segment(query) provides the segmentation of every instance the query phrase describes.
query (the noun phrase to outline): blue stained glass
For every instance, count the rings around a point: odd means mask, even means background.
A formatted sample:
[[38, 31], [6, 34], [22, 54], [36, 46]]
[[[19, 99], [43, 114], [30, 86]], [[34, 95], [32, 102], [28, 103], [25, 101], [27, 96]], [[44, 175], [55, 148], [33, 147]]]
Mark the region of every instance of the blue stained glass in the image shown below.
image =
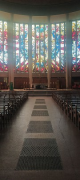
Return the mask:
[[77, 72], [75, 71], [80, 71], [80, 20], [76, 21], [72, 21], [72, 71]]
[[65, 51], [66, 47], [66, 39], [65, 30], [66, 28], [64, 23], [59, 23], [61, 24], [51, 24], [51, 64], [53, 74], [56, 70], [56, 72], [64, 72], [65, 65], [66, 55], [66, 49]]
[[32, 71], [35, 72], [48, 72], [48, 25], [44, 25], [42, 24], [40, 25], [32, 25]]
[[7, 22], [4, 22], [4, 71], [8, 71], [8, 37], [7, 26]]
[[43, 39], [44, 41], [44, 25], [40, 25], [40, 39]]
[[23, 71], [24, 71], [24, 29], [23, 24], [20, 24], [20, 70]]
[[0, 21], [0, 71], [8, 71], [8, 31], [7, 22], [4, 22]]
[[36, 39], [39, 39], [39, 25], [36, 25]]
[[28, 25], [24, 24], [21, 24], [15, 23], [13, 29], [14, 36], [13, 37], [13, 55], [15, 56], [13, 56], [16, 60], [16, 69], [17, 71], [28, 72]]

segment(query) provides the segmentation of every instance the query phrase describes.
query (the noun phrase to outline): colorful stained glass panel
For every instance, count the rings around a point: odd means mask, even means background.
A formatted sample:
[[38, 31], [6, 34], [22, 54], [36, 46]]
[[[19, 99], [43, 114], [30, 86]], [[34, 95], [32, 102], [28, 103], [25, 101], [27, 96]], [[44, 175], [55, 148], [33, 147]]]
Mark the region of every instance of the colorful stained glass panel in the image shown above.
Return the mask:
[[25, 24], [25, 71], [28, 72], [28, 24]]
[[37, 25], [32, 25], [32, 72], [43, 72], [41, 73], [45, 72], [48, 72], [48, 25], [42, 25], [44, 24], [39, 25], [39, 24]]
[[60, 71], [60, 29], [59, 24], [56, 24], [56, 71]]
[[24, 71], [24, 28], [23, 24], [20, 24], [20, 71]]
[[60, 46], [61, 59], [61, 72], [64, 72], [64, 60], [65, 62], [64, 57], [64, 51], [65, 53], [64, 44], [64, 32], [65, 34], [64, 29], [64, 23], [61, 23], [61, 43], [60, 41], [61, 45], [60, 43], [61, 48]]
[[76, 69], [76, 21], [73, 21], [72, 24], [72, 71], [74, 71], [75, 73]]
[[65, 46], [64, 59], [64, 70], [66, 73], [66, 22], [65, 24], [65, 28], [64, 26], [65, 30], [65, 36], [64, 40], [65, 42], [64, 46]]
[[48, 72], [48, 25], [45, 25], [45, 66], [44, 64], [45, 68], [45, 72]]
[[40, 25], [40, 71], [43, 72], [44, 72], [44, 25]]
[[20, 40], [19, 31], [19, 24], [16, 23], [15, 25], [15, 29], [16, 39], [16, 70], [19, 71], [20, 69], [20, 50], [19, 49], [20, 45], [19, 38]]
[[36, 71], [39, 72], [40, 65], [39, 60], [39, 54], [40, 56], [39, 50], [40, 52], [39, 43], [40, 45], [39, 40], [39, 25], [36, 25]]
[[80, 71], [80, 20], [78, 21], [77, 22], [77, 71]]
[[32, 71], [35, 72], [35, 25], [32, 25]]
[[4, 71], [8, 71], [8, 33], [7, 26], [7, 22], [4, 22]]
[[19, 72], [28, 72], [28, 24], [23, 24], [15, 23], [13, 29], [14, 38], [13, 41], [13, 52], [14, 50], [13, 54], [16, 62], [16, 71]]
[[3, 24], [1, 20], [0, 23], [0, 71], [3, 71]]
[[60, 23], [58, 24], [51, 24], [51, 61], [52, 73], [59, 72], [64, 72], [65, 68], [66, 55], [65, 51], [66, 53], [66, 41], [65, 36], [66, 38], [65, 30], [66, 26], [65, 28], [65, 23]]
[[55, 24], [52, 24], [51, 27], [51, 60], [52, 72], [55, 72]]

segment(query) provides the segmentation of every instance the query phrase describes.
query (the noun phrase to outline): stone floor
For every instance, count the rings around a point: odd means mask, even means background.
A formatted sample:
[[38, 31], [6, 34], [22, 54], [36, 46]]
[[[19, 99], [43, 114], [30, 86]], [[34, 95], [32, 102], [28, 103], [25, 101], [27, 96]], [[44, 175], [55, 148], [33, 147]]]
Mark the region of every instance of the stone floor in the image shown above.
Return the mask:
[[[0, 133], [0, 180], [45, 180], [43, 179], [50, 180], [80, 180], [80, 132], [77, 128], [58, 106], [53, 100], [51, 97], [29, 97], [28, 100], [23, 106], [17, 113], [10, 122], [3, 132]], [[28, 144], [27, 146], [28, 148], [25, 153], [29, 151], [29, 155], [28, 158], [33, 158], [33, 162], [36, 157], [40, 156], [40, 158], [43, 157], [43, 161], [48, 157], [51, 162], [50, 157], [50, 151], [44, 148], [47, 147], [46, 143], [47, 141], [48, 145], [50, 140], [52, 143], [55, 138], [62, 165], [62, 168], [46, 168], [46, 163], [42, 169], [37, 169], [36, 165], [34, 170], [34, 164], [31, 170], [30, 168], [27, 169], [23, 169], [17, 168], [18, 163], [20, 156], [21, 158], [21, 153], [23, 153], [23, 147], [25, 140], [28, 140]], [[54, 149], [52, 149], [51, 153], [52, 161], [54, 161], [53, 153]], [[33, 146], [28, 145], [31, 141], [33, 144]], [[32, 161], [29, 162], [31, 163], [27, 162], [29, 163], [31, 168]], [[34, 111], [38, 111], [33, 115], [32, 115]], [[46, 110], [43, 106], [47, 106]], [[30, 147], [34, 149], [30, 150]], [[50, 147], [54, 148], [52, 147], [50, 143]], [[31, 156], [30, 153], [31, 153], [33, 154]], [[37, 104], [35, 103], [37, 100]], [[36, 104], [36, 108], [34, 108], [35, 106]], [[42, 105], [42, 110], [41, 108]], [[48, 113], [45, 112], [47, 111]], [[40, 142], [41, 144], [38, 143]], [[46, 155], [47, 152], [47, 157]], [[25, 158], [26, 160], [26, 155]], [[35, 158], [32, 157], [34, 156]]]

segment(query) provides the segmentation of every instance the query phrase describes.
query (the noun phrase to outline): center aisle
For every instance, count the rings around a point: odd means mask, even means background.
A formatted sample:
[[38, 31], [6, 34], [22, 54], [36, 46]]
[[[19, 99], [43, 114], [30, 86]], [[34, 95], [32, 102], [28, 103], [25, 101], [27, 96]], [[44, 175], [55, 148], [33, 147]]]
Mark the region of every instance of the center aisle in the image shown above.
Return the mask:
[[0, 180], [45, 180], [43, 179], [50, 180], [79, 180], [80, 178], [80, 132], [75, 126], [67, 117], [54, 101], [51, 97], [29, 97], [28, 101], [26, 102], [20, 110], [13, 118], [12, 122], [9, 126], [6, 131], [0, 134]]

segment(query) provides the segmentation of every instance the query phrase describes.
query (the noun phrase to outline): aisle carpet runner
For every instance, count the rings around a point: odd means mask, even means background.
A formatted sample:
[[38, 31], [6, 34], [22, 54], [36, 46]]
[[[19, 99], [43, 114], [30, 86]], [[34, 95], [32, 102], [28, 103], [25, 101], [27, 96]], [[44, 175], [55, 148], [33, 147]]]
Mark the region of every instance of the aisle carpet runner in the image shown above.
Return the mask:
[[[63, 169], [60, 154], [58, 148], [58, 146], [55, 138], [46, 138], [42, 137], [44, 138], [25, 138], [24, 141], [20, 155], [18, 161], [16, 168], [16, 170], [61, 170]], [[48, 134], [53, 133], [53, 129], [50, 121], [43, 121], [41, 120], [37, 121], [39, 120], [35, 121], [36, 120], [29, 122], [28, 128], [26, 133], [46, 133]], [[46, 102], [45, 104], [45, 99], [36, 99], [35, 103], [31, 116], [37, 116], [37, 120], [41, 115], [41, 119], [43, 117], [49, 116], [49, 114], [47, 110], [44, 109], [47, 109]]]

